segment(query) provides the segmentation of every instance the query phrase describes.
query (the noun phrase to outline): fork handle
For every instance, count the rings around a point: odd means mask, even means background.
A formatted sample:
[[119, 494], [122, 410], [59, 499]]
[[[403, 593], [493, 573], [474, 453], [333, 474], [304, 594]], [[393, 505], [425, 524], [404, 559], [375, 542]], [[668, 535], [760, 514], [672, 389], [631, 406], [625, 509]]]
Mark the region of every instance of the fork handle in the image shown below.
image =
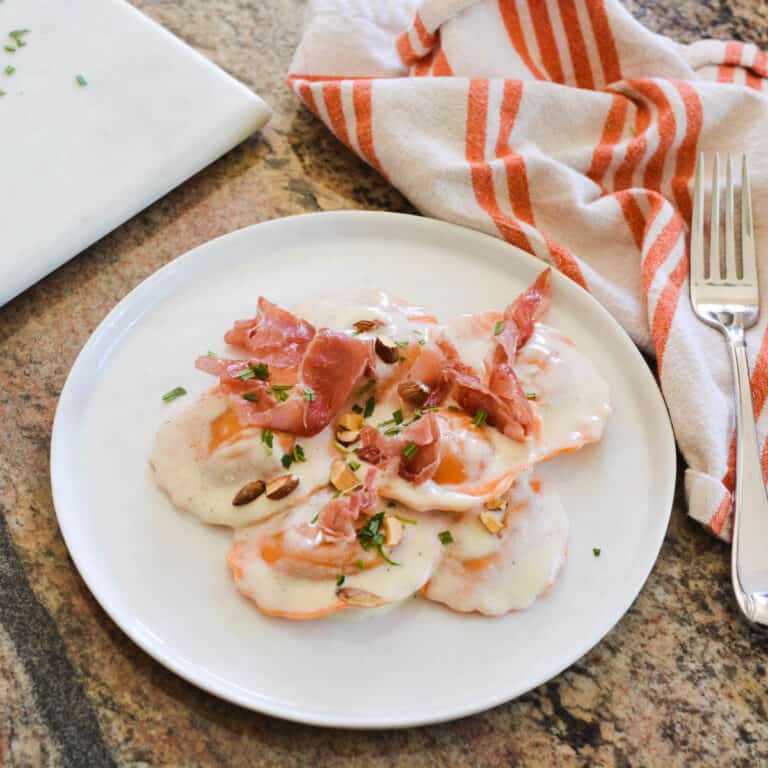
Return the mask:
[[749, 620], [762, 624], [768, 624], [768, 497], [762, 471], [750, 384], [750, 376], [743, 328], [737, 327], [727, 332], [733, 366], [736, 397], [736, 478], [734, 506], [734, 521], [732, 541], [732, 584], [741, 610]]

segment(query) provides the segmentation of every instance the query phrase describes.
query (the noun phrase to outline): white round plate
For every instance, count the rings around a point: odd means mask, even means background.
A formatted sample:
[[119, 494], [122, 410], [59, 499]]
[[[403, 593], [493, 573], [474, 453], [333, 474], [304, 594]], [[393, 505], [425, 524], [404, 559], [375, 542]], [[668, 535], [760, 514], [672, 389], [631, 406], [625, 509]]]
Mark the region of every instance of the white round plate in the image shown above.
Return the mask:
[[53, 491], [59, 524], [75, 564], [98, 601], [127, 635], [162, 664], [201, 688], [240, 705], [288, 719], [326, 726], [385, 728], [425, 724], [474, 713], [513, 698], [553, 677], [593, 647], [631, 606], [655, 561], [668, 524], [676, 472], [674, 443], [666, 410], [650, 371], [626, 334], [595, 300], [559, 273], [554, 275], [554, 302], [547, 321], [569, 333], [610, 383], [614, 410], [602, 443], [552, 461], [542, 469], [556, 484], [571, 521], [568, 558], [555, 588], [528, 610], [494, 619], [458, 614], [418, 598], [387, 614], [354, 621], [332, 619], [298, 623], [266, 617], [233, 589], [225, 562], [230, 535], [175, 510], [155, 486], [147, 463], [155, 432], [168, 408], [160, 395], [181, 384], [194, 396], [213, 384], [210, 377], [193, 369], [195, 357], [209, 349], [224, 350], [222, 335], [235, 319], [252, 316], [260, 293], [286, 307], [321, 291], [378, 287], [428, 307], [441, 317], [505, 306], [540, 272], [542, 263], [493, 237], [430, 219], [388, 213], [342, 212], [298, 216], [255, 225], [210, 242], [171, 262], [135, 289], [112, 310], [82, 350], [62, 392], [55, 420], [51, 458]]

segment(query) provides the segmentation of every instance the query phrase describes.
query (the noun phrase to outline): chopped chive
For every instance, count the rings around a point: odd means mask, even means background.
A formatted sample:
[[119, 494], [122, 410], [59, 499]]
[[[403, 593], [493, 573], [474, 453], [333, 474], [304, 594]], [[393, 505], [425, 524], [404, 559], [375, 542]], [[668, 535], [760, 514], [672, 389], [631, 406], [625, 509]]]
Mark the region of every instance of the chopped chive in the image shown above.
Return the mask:
[[76, 79], [77, 84], [82, 87], [86, 86], [88, 84], [86, 79], [85, 78], [82, 74], [78, 74], [75, 79]]
[[505, 326], [504, 321], [500, 320], [495, 323], [494, 328], [494, 336], [497, 336], [501, 334], [504, 329]]
[[403, 451], [404, 456], [408, 459], [410, 459], [416, 454], [418, 450], [418, 446], [413, 441], [409, 441], [406, 445]]
[[281, 463], [284, 468], [289, 469], [294, 460], [292, 454], [284, 454], [281, 459]]
[[419, 521], [399, 515], [395, 515], [395, 517], [403, 523], [405, 524], [412, 525], [417, 525]]
[[405, 348], [409, 346], [410, 342], [406, 340], [402, 341], [395, 341], [396, 346], [400, 347], [401, 348]]
[[599, 557], [601, 553], [601, 549], [596, 547], [592, 549], [593, 554], [595, 557]]
[[250, 366], [253, 371], [254, 375], [261, 380], [267, 380], [269, 377], [269, 369], [267, 365], [263, 363], [259, 363], [258, 365], [254, 366], [252, 365]]
[[31, 31], [28, 29], [16, 29], [7, 34], [20, 46], [26, 45], [27, 44], [20, 39]]
[[6, 95], [5, 91], [1, 90], [0, 91], [0, 97], [2, 97]]
[[293, 387], [290, 385], [275, 385], [271, 388], [276, 400], [279, 402], [284, 402], [288, 399], [289, 395], [288, 394]]
[[402, 355], [400, 355], [399, 358], [399, 362], [401, 363], [405, 362], [407, 358]]
[[438, 537], [441, 543], [445, 546], [454, 543], [454, 539], [450, 530], [445, 530], [439, 533], [438, 532]]
[[259, 398], [258, 399], [258, 395], [254, 392], [247, 392], [242, 395], [243, 399], [244, 399], [251, 402], [257, 402]]
[[15, 71], [16, 71], [14, 66], [10, 65], [6, 66], [4, 71], [6, 75], [13, 75]]
[[375, 386], [375, 380], [369, 380], [364, 386], [357, 390], [354, 394], [355, 397], [359, 397], [368, 392]]
[[209, 358], [215, 359], [219, 357], [218, 356], [217, 353], [213, 352], [214, 351], [209, 350], [206, 356]]
[[399, 566], [400, 564], [390, 559], [385, 552], [383, 548], [383, 544], [384, 540], [382, 536], [379, 535], [375, 537], [377, 550], [380, 556], [389, 564], [395, 566]]
[[363, 413], [363, 407], [358, 404], [354, 404], [352, 407], [352, 411], [357, 414]]
[[302, 446], [298, 443], [294, 445], [292, 452], [292, 457], [295, 462], [299, 463], [306, 462], [306, 458], [304, 450]]
[[337, 577], [336, 582], [336, 586], [338, 587], [342, 586], [345, 581], [345, 575], [341, 574]]
[[361, 466], [360, 462], [359, 462], [355, 460], [350, 460], [348, 463], [349, 468], [354, 471], [357, 471], [360, 467]]
[[261, 433], [261, 441], [265, 446], [270, 454], [272, 452], [274, 435], [271, 429], [263, 429]]
[[316, 398], [315, 392], [312, 388], [305, 386], [303, 390], [305, 400], [309, 402], [314, 402]]
[[181, 386], [177, 386], [163, 395], [161, 399], [167, 403], [187, 394], [187, 390]]
[[488, 415], [486, 410], [481, 408], [477, 412], [473, 420], [473, 424], [478, 427], [482, 426], [486, 421]]
[[364, 418], [369, 418], [372, 414], [375, 408], [375, 400], [373, 396], [369, 396], [365, 403], [365, 407], [363, 412]]
[[435, 412], [439, 411], [439, 406], [431, 406], [425, 409], [428, 412]]
[[10, 46], [6, 45], [5, 47], [4, 45], [4, 50], [10, 53], [15, 53], [17, 49], [12, 46]]
[[319, 512], [318, 512], [312, 518], [311, 517], [310, 524], [314, 524], [318, 521], [319, 517]]
[[390, 436], [397, 435], [401, 431], [401, 427], [395, 426], [396, 427], [391, 427], [384, 431], [384, 435], [386, 436]]
[[424, 346], [426, 344], [426, 340], [422, 338], [419, 338], [417, 342], [420, 346]]
[[355, 453], [355, 449], [348, 448], [337, 441], [334, 441], [334, 446], [340, 451], [345, 454]]
[[537, 398], [537, 394], [533, 392], [529, 392], [531, 393], [526, 393], [526, 396], [528, 400], [536, 400]]
[[357, 567], [361, 570], [365, 570], [365, 564], [363, 560], [359, 558], [356, 562]]
[[397, 410], [393, 412], [392, 416], [394, 423], [400, 425], [403, 421], [403, 415], [401, 410], [397, 408]]
[[458, 412], [462, 412], [462, 408], [459, 407], [455, 405], [449, 405], [448, 408], [449, 411]]

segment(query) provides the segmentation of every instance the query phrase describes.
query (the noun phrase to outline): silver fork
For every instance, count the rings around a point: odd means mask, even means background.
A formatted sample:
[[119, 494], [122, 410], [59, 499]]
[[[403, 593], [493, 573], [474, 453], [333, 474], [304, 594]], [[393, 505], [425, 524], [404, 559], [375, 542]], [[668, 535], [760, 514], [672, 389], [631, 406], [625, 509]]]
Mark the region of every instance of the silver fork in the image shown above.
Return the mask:
[[691, 238], [691, 261], [690, 284], [691, 301], [698, 318], [724, 333], [730, 350], [736, 395], [736, 477], [731, 569], [733, 589], [742, 612], [750, 621], [768, 625], [768, 498], [762, 472], [750, 385], [750, 379], [745, 342], [745, 330], [755, 325], [759, 314], [759, 296], [747, 157], [742, 155], [740, 220], [741, 238], [741, 261], [737, 263], [737, 246], [734, 222], [734, 189], [731, 156], [727, 157], [725, 203], [724, 259], [720, 250], [720, 158], [715, 154], [712, 181], [709, 255], [705, 252], [704, 241], [704, 157], [701, 153], [696, 170], [694, 205]]

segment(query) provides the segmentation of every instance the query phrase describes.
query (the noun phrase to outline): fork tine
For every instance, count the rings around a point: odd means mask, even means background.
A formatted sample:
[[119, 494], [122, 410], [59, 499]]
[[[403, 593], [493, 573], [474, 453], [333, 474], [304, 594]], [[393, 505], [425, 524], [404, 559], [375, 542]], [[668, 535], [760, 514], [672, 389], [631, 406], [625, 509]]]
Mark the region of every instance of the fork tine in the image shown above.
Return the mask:
[[736, 266], [736, 239], [734, 223], [734, 193], [733, 184], [732, 161], [730, 153], [726, 156], [726, 200], [725, 223], [725, 273], [722, 277], [731, 283], [738, 281], [738, 276]]
[[704, 227], [705, 191], [704, 186], [704, 154], [700, 152], [696, 167], [690, 245], [690, 256], [691, 288], [698, 283], [703, 283], [705, 278]]
[[752, 212], [751, 190], [750, 186], [748, 164], [746, 155], [742, 155], [741, 209], [741, 234], [742, 270], [744, 283], [757, 287], [756, 262]]
[[722, 279], [722, 272], [720, 262], [720, 240], [719, 236], [720, 228], [719, 182], [720, 166], [719, 153], [715, 153], [714, 158], [711, 194], [710, 242], [709, 271], [709, 277], [712, 279]]

